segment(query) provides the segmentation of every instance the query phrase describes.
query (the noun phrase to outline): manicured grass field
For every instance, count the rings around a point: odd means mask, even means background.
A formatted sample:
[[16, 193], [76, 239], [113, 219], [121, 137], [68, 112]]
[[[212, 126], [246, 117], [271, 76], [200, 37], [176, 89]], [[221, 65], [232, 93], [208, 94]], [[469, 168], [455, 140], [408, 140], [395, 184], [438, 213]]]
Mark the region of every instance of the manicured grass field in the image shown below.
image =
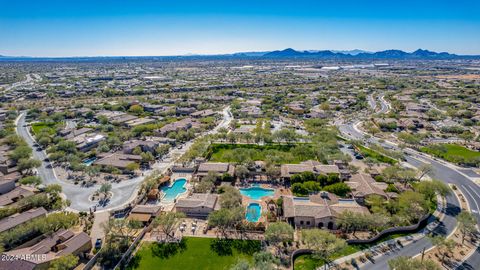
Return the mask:
[[184, 237], [181, 244], [176, 244], [144, 243], [140, 249], [132, 259], [127, 269], [139, 269], [143, 270], [160, 269], [184, 270], [182, 269], [216, 270], [229, 269], [232, 264], [236, 263], [238, 259], [244, 258], [250, 261], [254, 252], [260, 251], [261, 246], [259, 241], [245, 240], [221, 240], [210, 238], [206, 238]]
[[393, 165], [397, 163], [398, 161], [394, 159], [384, 155], [378, 152], [360, 145], [357, 145], [358, 151], [366, 157], [370, 157], [379, 161], [380, 162], [381, 162]]
[[[297, 270], [313, 270], [320, 266], [321, 266], [325, 263], [323, 261], [315, 258], [311, 255], [307, 254], [309, 255], [301, 255], [295, 259], [294, 264], [294, 269]], [[348, 245], [342, 250], [333, 256], [333, 259], [335, 259], [352, 254], [362, 249], [362, 246], [358, 245]]]
[[49, 134], [54, 134], [55, 132], [54, 127], [59, 123], [49, 123], [41, 122], [31, 123], [32, 130], [35, 135], [39, 134], [43, 129], [47, 129]]
[[463, 161], [474, 160], [472, 159], [480, 158], [480, 152], [471, 150], [462, 146], [454, 144], [443, 144], [439, 145], [432, 145], [420, 148], [421, 151], [428, 153], [446, 160], [451, 162], [460, 163]]
[[250, 144], [212, 144], [207, 151], [207, 157], [210, 161], [217, 162], [239, 162], [248, 159], [253, 161], [258, 160], [266, 160], [266, 157], [273, 158], [277, 164], [291, 163], [299, 163], [313, 158], [313, 157], [303, 156], [294, 151], [290, 151], [297, 145], [275, 144], [260, 145]]

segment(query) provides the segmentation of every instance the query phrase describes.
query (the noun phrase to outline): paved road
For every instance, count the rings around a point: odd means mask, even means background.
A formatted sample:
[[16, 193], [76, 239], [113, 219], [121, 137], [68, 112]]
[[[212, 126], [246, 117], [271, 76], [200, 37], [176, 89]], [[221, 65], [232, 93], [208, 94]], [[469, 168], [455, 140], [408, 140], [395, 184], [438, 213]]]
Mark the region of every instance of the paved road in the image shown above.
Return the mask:
[[[480, 223], [479, 207], [480, 197], [480, 187], [471, 180], [467, 175], [463, 173], [454, 165], [431, 158], [412, 149], [407, 149], [406, 163], [411, 165], [417, 167], [424, 163], [431, 163], [433, 170], [430, 176], [443, 182], [455, 184], [463, 193], [470, 206], [471, 209], [477, 220], [477, 223]], [[420, 241], [395, 252], [393, 257], [388, 255], [378, 259], [374, 265], [368, 264], [364, 269], [388, 269], [387, 260], [396, 256], [411, 256], [419, 253], [424, 247], [432, 246], [424, 241]], [[448, 205], [449, 213], [446, 217], [444, 227], [444, 234], [448, 235], [455, 228], [450, 224], [456, 220], [449, 220], [459, 212], [454, 209], [459, 209], [459, 203], [455, 200], [449, 198]], [[355, 127], [355, 123], [341, 124], [337, 127], [346, 138], [361, 140], [364, 138], [364, 134]], [[480, 251], [479, 249], [463, 264], [457, 269], [475, 269], [475, 265], [480, 265]], [[387, 148], [392, 149], [399, 150], [396, 145], [390, 142], [380, 142], [379, 139], [372, 137], [367, 140], [368, 143], [375, 143]]]
[[379, 100], [381, 105], [381, 109], [380, 109], [379, 113], [388, 113], [388, 112], [390, 109], [390, 104], [385, 101], [384, 96], [383, 94], [379, 96]]
[[371, 109], [375, 112], [377, 104], [376, 103], [375, 99], [373, 98], [373, 94], [369, 94], [367, 98], [368, 98], [368, 102], [370, 106]]
[[26, 76], [25, 80], [18, 82], [12, 84], [4, 88], [4, 91], [7, 92], [20, 86], [31, 84], [35, 81], [40, 81], [41, 79], [41, 77], [37, 74], [26, 74]]
[[[33, 146], [35, 142], [25, 125], [26, 124], [25, 119], [26, 113], [24, 112], [19, 115], [17, 126], [17, 133], [26, 140], [26, 141], [33, 149], [33, 157], [42, 161], [41, 165], [37, 170], [45, 185], [54, 184], [61, 184], [64, 196], [71, 201], [70, 209], [78, 211], [88, 211], [92, 207], [96, 205], [96, 203], [89, 200], [90, 196], [98, 189], [100, 185], [95, 185], [87, 188], [76, 185], [64, 179], [59, 179], [56, 175], [54, 170], [49, 162], [43, 161], [47, 156], [45, 151], [39, 151]], [[129, 202], [133, 196], [136, 188], [143, 179], [143, 177], [138, 177], [136, 178], [117, 183], [112, 184], [112, 189], [111, 191], [113, 195], [110, 202], [104, 207], [97, 205], [97, 209], [102, 210], [114, 208]]]
[[[54, 169], [51, 168], [49, 162], [43, 161], [47, 156], [44, 151], [39, 151], [33, 146], [35, 142], [28, 130], [25, 119], [26, 113], [22, 112], [17, 119], [17, 133], [26, 140], [26, 141], [33, 149], [33, 157], [42, 161], [41, 165], [37, 170], [45, 185], [54, 184], [60, 184], [62, 187], [62, 191], [65, 197], [71, 201], [70, 209], [76, 211], [87, 211], [92, 207], [96, 205], [98, 211], [115, 209], [123, 206], [129, 203], [135, 198], [137, 190], [141, 182], [150, 174], [155, 170], [163, 172], [174, 164], [176, 160], [188, 150], [193, 143], [191, 140], [180, 147], [172, 148], [163, 160], [159, 161], [152, 165], [152, 170], [144, 171], [141, 176], [118, 183], [113, 183], [111, 191], [113, 195], [109, 203], [105, 206], [101, 206], [89, 200], [90, 197], [101, 185], [95, 185], [87, 188], [76, 185], [64, 179], [59, 179], [56, 175]], [[208, 132], [209, 135], [216, 132], [223, 127], [228, 127], [232, 119], [232, 116], [228, 106], [222, 112], [222, 120], [214, 129]]]

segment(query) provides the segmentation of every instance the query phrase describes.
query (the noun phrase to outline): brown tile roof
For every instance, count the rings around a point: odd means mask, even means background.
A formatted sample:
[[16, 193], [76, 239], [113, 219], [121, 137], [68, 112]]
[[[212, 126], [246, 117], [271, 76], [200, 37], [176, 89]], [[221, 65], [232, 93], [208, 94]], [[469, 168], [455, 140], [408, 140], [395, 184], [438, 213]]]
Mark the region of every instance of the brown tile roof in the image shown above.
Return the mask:
[[214, 209], [217, 205], [218, 197], [216, 194], [202, 193], [195, 193], [190, 196], [191, 197], [178, 199], [177, 204], [176, 202], [176, 207], [184, 208], [188, 208], [203, 207]]
[[341, 213], [348, 210], [349, 211], [361, 213], [369, 213], [368, 209], [360, 205], [353, 199], [338, 199], [335, 195], [328, 193], [322, 197], [320, 194], [312, 195], [308, 198], [297, 198], [290, 196], [285, 196], [283, 205], [285, 217], [312, 217], [316, 219], [327, 217], [336, 217]]
[[307, 171], [313, 172], [313, 166], [309, 165], [301, 164], [285, 164], [281, 165], [281, 176], [284, 177], [289, 177], [295, 174], [301, 173]]
[[197, 170], [197, 175], [207, 175], [210, 171], [214, 172], [219, 173], [219, 174], [228, 173], [232, 175], [234, 174], [234, 166], [228, 163], [222, 163], [206, 162], [201, 164], [200, 164]]
[[140, 213], [145, 214], [149, 214], [154, 216], [158, 214], [161, 210], [161, 207], [156, 205], [136, 205], [131, 211], [131, 213], [135, 213], [139, 214]]
[[31, 209], [27, 211], [20, 213], [15, 214], [4, 218], [0, 221], [0, 232], [3, 232], [28, 221], [41, 216], [45, 216], [48, 212], [42, 207], [39, 208]]
[[327, 204], [320, 204], [312, 202], [308, 199], [300, 199], [289, 196], [290, 197], [284, 197], [284, 201], [283, 205], [284, 211], [284, 216], [288, 218], [289, 217], [307, 217], [320, 218], [332, 216], [332, 214]]
[[[3, 253], [10, 256], [22, 256], [26, 258], [19, 260], [15, 260], [9, 263], [0, 262], [0, 269], [14, 269], [18, 270], [29, 269], [34, 269], [38, 264], [42, 264], [55, 259], [61, 256], [65, 256], [69, 254], [78, 254], [78, 252], [88, 252], [91, 248], [91, 239], [89, 235], [84, 232], [81, 232], [76, 234], [69, 230], [62, 229], [46, 237], [42, 240], [32, 246], [13, 250]], [[25, 255], [44, 255], [39, 258], [35, 256], [27, 257]]]
[[363, 197], [374, 194], [387, 198], [387, 196], [383, 189], [386, 188], [385, 183], [376, 182], [369, 174], [359, 173], [352, 176], [350, 180], [345, 182], [352, 190], [352, 194], [356, 197]]
[[25, 186], [18, 186], [13, 190], [5, 194], [1, 195], [0, 196], [0, 206], [4, 206], [12, 203], [16, 200], [14, 199], [19, 199], [27, 197], [32, 196], [36, 190], [37, 189], [27, 187]]
[[117, 152], [113, 153], [109, 153], [99, 154], [99, 159], [94, 162], [95, 165], [98, 165], [111, 166], [119, 168], [125, 168], [131, 163], [137, 162], [142, 160], [142, 157], [139, 155], [134, 155], [124, 154], [120, 152]]
[[299, 164], [285, 164], [281, 165], [281, 177], [289, 177], [295, 174], [301, 173], [307, 171], [317, 174], [325, 174], [336, 173], [339, 175], [340, 171], [337, 165], [324, 165], [317, 161], [309, 160], [310, 161], [305, 161]]

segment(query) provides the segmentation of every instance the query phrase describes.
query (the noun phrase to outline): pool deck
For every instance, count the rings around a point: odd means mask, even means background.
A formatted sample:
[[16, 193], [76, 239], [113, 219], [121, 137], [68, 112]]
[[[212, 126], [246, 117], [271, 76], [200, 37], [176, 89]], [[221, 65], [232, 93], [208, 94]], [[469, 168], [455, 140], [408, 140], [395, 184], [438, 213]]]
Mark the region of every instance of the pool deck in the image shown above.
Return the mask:
[[[184, 187], [186, 188], [186, 191], [180, 194], [176, 197], [175, 201], [179, 199], [182, 198], [187, 198], [191, 192], [192, 191], [192, 187], [191, 183], [192, 175], [190, 174], [178, 174], [176, 173], [171, 175], [171, 179], [168, 185], [169, 186], [171, 186], [176, 180], [181, 179], [186, 179], [186, 183]], [[174, 201], [165, 201], [161, 199], [160, 200], [158, 204], [159, 205], [163, 207], [164, 211], [172, 211], [175, 205]]]
[[[246, 208], [251, 203], [259, 203], [262, 209], [262, 214], [258, 222], [266, 222], [266, 217], [263, 213], [264, 213], [268, 210], [268, 206], [267, 203], [271, 200], [276, 200], [280, 198], [282, 196], [288, 196], [292, 195], [291, 191], [283, 186], [277, 185], [264, 184], [260, 184], [257, 186], [263, 188], [268, 189], [272, 189], [275, 191], [273, 196], [271, 197], [267, 196], [263, 197], [259, 200], [254, 200], [248, 197], [249, 196], [242, 195], [242, 205]], [[249, 185], [247, 186], [236, 186], [237, 189], [244, 188], [248, 188], [253, 186]]]
[[[267, 201], [271, 199], [276, 200], [280, 198], [282, 196], [288, 196], [292, 195], [291, 191], [289, 189], [285, 188], [282, 186], [275, 186], [268, 184], [261, 184], [257, 186], [259, 187], [267, 189], [272, 189], [275, 191], [273, 196], [271, 197], [267, 196], [263, 197], [259, 200], [254, 200], [248, 197], [249, 196], [242, 195], [242, 204], [247, 205], [251, 202], [263, 202]], [[248, 186], [236, 186], [237, 189], [244, 188], [248, 188], [252, 186], [250, 185]]]

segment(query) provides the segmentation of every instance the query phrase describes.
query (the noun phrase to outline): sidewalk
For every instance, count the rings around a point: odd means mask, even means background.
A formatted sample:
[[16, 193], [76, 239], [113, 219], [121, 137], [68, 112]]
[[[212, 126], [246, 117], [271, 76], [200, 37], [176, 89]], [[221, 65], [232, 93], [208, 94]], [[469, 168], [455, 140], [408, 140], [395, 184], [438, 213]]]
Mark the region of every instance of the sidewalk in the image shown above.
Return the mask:
[[[332, 262], [330, 267], [328, 269], [335, 266], [346, 262], [350, 262], [352, 259], [356, 259], [359, 267], [363, 265], [363, 263], [357, 260], [358, 258], [365, 255], [367, 252], [373, 254], [373, 258], [375, 259], [382, 256], [383, 252], [386, 248], [391, 249], [400, 249], [421, 239], [428, 235], [432, 231], [438, 226], [445, 217], [446, 203], [445, 199], [439, 196], [437, 196], [438, 203], [437, 208], [433, 215], [438, 218], [438, 221], [434, 221], [429, 224], [423, 229], [419, 232], [411, 235], [400, 237], [382, 242], [376, 245], [369, 248], [340, 258]], [[397, 243], [401, 241], [401, 246]]]

